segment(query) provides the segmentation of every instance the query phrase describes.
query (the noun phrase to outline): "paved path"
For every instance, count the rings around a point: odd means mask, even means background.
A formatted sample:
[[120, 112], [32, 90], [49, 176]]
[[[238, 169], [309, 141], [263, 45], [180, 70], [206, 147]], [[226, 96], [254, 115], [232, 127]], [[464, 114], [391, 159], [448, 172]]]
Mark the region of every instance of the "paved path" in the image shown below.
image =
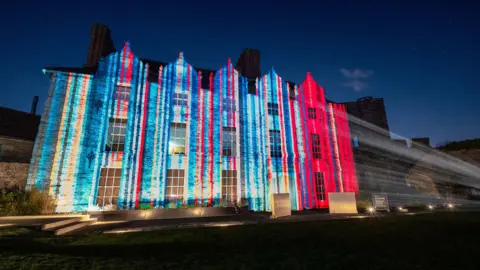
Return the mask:
[[162, 220], [147, 220], [131, 221], [119, 224], [111, 224], [105, 223], [103, 227], [102, 223], [92, 226], [78, 233], [84, 233], [90, 231], [103, 231], [106, 233], [120, 233], [144, 231], [162, 230], [185, 229], [211, 227], [222, 227], [248, 225], [255, 225], [279, 223], [301, 222], [316, 221], [324, 221], [344, 219], [348, 219], [365, 218], [369, 216], [365, 215], [332, 215], [324, 213], [296, 213], [291, 216], [272, 219], [271, 220], [270, 215], [261, 213], [245, 213], [240, 215], [221, 217], [200, 218], [190, 219]]

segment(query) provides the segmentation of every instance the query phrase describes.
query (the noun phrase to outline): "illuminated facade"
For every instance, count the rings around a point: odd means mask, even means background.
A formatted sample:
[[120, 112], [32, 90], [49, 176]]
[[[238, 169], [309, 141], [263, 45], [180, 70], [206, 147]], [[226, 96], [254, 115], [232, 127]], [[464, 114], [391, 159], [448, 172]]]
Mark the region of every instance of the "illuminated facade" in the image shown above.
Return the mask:
[[[175, 62], [154, 67], [136, 57], [127, 42], [121, 51], [112, 53], [100, 60], [95, 73], [88, 73], [44, 70], [50, 76], [51, 84], [34, 150], [27, 185], [46, 190], [57, 199], [57, 212], [73, 212], [108, 208], [127, 209], [138, 209], [154, 207], [182, 207], [186, 205], [221, 206], [246, 201], [252, 211], [269, 211], [272, 193], [290, 193], [292, 209], [328, 208], [327, 192], [358, 192], [354, 161], [345, 105], [327, 102], [322, 87], [317, 84], [308, 72], [302, 85], [294, 85], [283, 80], [273, 69], [265, 75], [254, 79], [242, 76], [228, 60], [226, 66], [213, 72], [197, 70], [187, 63], [181, 54]], [[158, 69], [153, 73], [159, 75], [152, 78], [152, 69]]]

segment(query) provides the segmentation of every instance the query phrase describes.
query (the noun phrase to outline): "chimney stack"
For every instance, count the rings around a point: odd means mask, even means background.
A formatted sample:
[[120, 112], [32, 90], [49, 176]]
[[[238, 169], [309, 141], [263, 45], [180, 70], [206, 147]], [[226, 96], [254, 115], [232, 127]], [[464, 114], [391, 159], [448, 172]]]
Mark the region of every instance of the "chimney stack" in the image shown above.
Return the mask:
[[36, 114], [36, 110], [38, 102], [38, 98], [39, 98], [38, 96], [34, 96], [31, 109], [31, 114]]
[[416, 143], [420, 144], [424, 146], [431, 147], [430, 142], [430, 138], [426, 137], [424, 138], [412, 138], [411, 141], [412, 143]]
[[111, 33], [110, 29], [106, 26], [102, 24], [94, 24], [91, 29], [91, 33], [89, 49], [87, 56], [86, 67], [96, 67], [97, 64], [101, 57], [105, 57], [111, 53], [115, 52], [115, 49], [113, 41], [111, 37]]
[[261, 76], [260, 67], [260, 51], [255, 49], [245, 49], [241, 55], [240, 56], [236, 64], [236, 70], [244, 76], [250, 78], [257, 78]]

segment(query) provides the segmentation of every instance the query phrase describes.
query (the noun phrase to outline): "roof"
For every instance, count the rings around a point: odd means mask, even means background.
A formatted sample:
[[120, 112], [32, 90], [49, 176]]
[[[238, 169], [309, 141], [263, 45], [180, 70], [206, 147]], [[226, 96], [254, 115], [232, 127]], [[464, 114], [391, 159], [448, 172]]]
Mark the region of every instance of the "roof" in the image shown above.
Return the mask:
[[95, 74], [97, 69], [97, 67], [90, 67], [86, 66], [84, 67], [45, 67], [45, 70], [62, 72], [88, 74]]
[[[95, 74], [97, 70], [97, 66], [88, 67], [90, 66], [85, 66], [83, 67], [45, 67], [45, 70], [52, 71], [72, 73], [89, 74]], [[166, 66], [170, 63], [153, 60], [142, 58], [139, 59], [150, 66], [149, 71], [147, 79], [150, 82], [158, 82], [158, 72], [160, 67]], [[202, 74], [208, 74], [212, 73], [215, 74], [216, 70], [194, 67], [197, 71], [201, 71]], [[202, 88], [209, 88], [209, 76], [202, 76]]]
[[34, 141], [37, 134], [40, 121], [40, 115], [37, 115], [26, 112], [8, 108], [4, 107], [0, 107], [0, 136], [4, 136], [9, 137]]

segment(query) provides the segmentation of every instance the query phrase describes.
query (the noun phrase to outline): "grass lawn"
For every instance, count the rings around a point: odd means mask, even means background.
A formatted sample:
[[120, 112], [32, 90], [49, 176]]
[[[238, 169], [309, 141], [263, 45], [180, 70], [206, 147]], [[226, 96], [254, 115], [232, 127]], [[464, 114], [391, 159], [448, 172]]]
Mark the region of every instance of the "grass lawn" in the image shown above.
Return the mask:
[[92, 234], [68, 237], [55, 237], [49, 234], [20, 228], [0, 228], [0, 269], [202, 269], [380, 269], [384, 270], [399, 269], [480, 269], [479, 257], [480, 251], [480, 213], [438, 213], [433, 214], [410, 216], [395, 216], [378, 219], [361, 219], [357, 220], [256, 225], [249, 226], [168, 231], [145, 232], [114, 235]]

